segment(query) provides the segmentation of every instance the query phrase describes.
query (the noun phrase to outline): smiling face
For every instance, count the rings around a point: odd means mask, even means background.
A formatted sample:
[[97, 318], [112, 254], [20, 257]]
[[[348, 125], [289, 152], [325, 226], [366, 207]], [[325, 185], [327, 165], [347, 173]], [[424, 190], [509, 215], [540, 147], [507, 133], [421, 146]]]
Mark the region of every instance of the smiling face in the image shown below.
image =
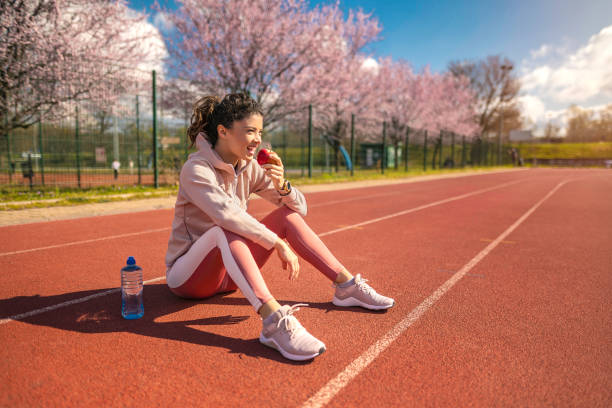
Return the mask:
[[229, 129], [219, 124], [219, 142], [215, 149], [219, 152], [223, 159], [235, 165], [239, 160], [245, 160], [250, 161], [255, 157], [255, 153], [262, 140], [263, 118], [260, 114], [253, 114], [239, 121], [234, 121]]

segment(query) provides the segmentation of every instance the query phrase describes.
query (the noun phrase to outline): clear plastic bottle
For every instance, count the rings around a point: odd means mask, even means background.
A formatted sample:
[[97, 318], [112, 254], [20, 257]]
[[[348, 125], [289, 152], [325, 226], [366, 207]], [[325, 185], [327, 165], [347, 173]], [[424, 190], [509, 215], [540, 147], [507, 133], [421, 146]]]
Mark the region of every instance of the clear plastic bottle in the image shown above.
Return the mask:
[[122, 303], [122, 316], [126, 319], [136, 319], [140, 318], [144, 315], [143, 296], [143, 277], [142, 268], [135, 264], [135, 259], [130, 256], [127, 260], [127, 265], [121, 269], [121, 281]]

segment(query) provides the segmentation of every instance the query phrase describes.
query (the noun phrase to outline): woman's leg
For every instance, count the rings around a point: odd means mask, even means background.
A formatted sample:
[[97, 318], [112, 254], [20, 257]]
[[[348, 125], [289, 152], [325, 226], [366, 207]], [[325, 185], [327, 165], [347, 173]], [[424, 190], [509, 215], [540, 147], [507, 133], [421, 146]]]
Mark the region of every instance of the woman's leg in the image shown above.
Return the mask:
[[257, 312], [264, 303], [274, 300], [263, 280], [261, 273], [244, 239], [219, 227], [213, 227], [200, 237], [185, 254], [181, 256], [167, 272], [167, 284], [173, 292], [180, 296], [194, 298], [200, 298], [210, 296], [218, 292], [231, 289], [231, 284], [227, 282], [226, 271]]
[[[286, 206], [281, 206], [265, 217], [261, 222], [274, 232], [281, 238], [286, 238], [293, 249], [304, 259], [328, 277], [331, 281], [336, 281], [339, 274], [348, 275], [349, 280], [351, 276], [341, 263], [339, 262], [316, 234], [306, 223], [300, 215]], [[273, 250], [267, 250], [261, 246], [250, 241], [247, 241], [254, 259], [259, 267], [263, 266], [271, 254]]]
[[[253, 257], [246, 239], [217, 227], [213, 227], [195, 242], [188, 251], [177, 260], [167, 273], [167, 285], [177, 294], [197, 295], [208, 294], [221, 284], [226, 270], [243, 294], [262, 317], [263, 325], [259, 340], [264, 344], [277, 350], [285, 357], [294, 360], [305, 360], [314, 358], [325, 351], [325, 345], [305, 330], [293, 315], [298, 309], [299, 305], [281, 307], [270, 294]], [[222, 263], [214, 251], [217, 247], [220, 254]], [[302, 327], [298, 332], [294, 329]]]

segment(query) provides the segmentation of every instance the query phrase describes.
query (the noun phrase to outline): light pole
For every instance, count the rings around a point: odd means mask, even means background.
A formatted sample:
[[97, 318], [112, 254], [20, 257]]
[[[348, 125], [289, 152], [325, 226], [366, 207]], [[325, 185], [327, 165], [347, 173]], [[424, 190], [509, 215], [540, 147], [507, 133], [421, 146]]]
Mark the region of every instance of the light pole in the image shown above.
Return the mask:
[[497, 166], [501, 165], [502, 147], [501, 143], [503, 130], [503, 96], [506, 85], [505, 79], [508, 72], [512, 70], [513, 66], [510, 64], [504, 64], [500, 66], [502, 73], [502, 91], [500, 95], [500, 119], [499, 128], [498, 143]]

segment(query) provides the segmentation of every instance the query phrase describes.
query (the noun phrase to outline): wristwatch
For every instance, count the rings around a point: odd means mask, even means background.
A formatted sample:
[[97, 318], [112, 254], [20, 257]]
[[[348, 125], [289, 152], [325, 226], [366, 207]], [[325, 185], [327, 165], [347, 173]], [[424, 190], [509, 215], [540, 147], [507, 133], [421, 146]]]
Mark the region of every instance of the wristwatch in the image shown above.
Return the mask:
[[280, 190], [279, 189], [279, 193], [281, 196], [285, 196], [288, 195], [291, 191], [291, 185], [289, 181], [290, 180], [285, 179], [283, 184]]

